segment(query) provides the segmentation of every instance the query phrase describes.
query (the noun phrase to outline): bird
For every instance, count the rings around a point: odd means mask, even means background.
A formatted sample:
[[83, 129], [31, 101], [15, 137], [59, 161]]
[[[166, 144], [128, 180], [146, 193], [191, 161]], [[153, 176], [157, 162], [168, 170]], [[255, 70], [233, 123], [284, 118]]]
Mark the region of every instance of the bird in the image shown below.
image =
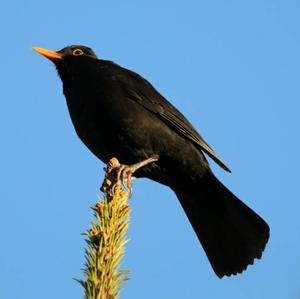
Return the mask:
[[108, 60], [99, 58], [91, 48], [83, 45], [72, 45], [56, 51], [38, 47], [32, 47], [35, 51], [52, 61], [61, 79], [69, 113], [77, 135], [95, 156], [105, 163], [115, 156], [127, 165], [149, 159], [153, 162], [135, 171], [135, 177], [145, 177], [168, 187], [174, 191], [198, 238], [216, 275], [220, 278], [241, 273], [254, 263], [254, 259], [260, 259], [268, 241], [270, 233], [269, 227], [265, 220], [244, 203], [217, 179], [211, 170], [207, 156], [228, 173], [230, 170], [208, 143], [201, 136], [185, 116], [157, 91], [153, 85], [137, 73]]

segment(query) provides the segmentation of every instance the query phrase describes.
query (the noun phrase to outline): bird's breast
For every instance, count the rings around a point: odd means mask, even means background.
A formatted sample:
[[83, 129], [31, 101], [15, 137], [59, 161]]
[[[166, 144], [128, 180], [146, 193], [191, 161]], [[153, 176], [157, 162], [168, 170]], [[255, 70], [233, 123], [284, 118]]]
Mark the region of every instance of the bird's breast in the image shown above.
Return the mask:
[[[131, 100], [115, 94], [109, 95], [99, 92], [91, 94], [88, 92], [82, 93], [75, 91], [73, 92], [66, 92], [67, 103], [72, 121], [78, 136], [93, 153], [103, 161], [106, 162], [114, 155], [121, 159], [129, 160], [132, 156], [132, 162], [136, 162], [136, 159], [148, 156], [154, 152], [155, 148], [152, 137], [158, 129], [158, 121], [153, 118], [151, 114], [138, 104]], [[129, 161], [124, 161], [124, 163], [132, 163]]]

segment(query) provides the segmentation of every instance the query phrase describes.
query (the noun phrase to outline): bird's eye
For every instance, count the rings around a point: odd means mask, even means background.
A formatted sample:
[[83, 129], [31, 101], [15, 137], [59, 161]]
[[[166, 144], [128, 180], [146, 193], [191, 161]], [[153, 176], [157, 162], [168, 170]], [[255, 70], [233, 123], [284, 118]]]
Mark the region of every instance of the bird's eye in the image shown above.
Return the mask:
[[72, 54], [75, 56], [79, 56], [84, 54], [84, 52], [80, 49], [77, 49], [73, 50]]

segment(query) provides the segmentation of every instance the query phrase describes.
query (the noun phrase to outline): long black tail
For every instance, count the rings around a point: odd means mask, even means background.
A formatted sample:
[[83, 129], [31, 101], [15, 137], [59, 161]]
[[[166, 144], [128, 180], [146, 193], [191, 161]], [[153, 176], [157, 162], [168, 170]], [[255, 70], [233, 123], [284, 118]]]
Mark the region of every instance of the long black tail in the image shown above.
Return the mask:
[[253, 264], [255, 258], [261, 258], [262, 253], [269, 238], [269, 228], [266, 222], [257, 214], [241, 201], [218, 180], [212, 173], [208, 173], [197, 186], [191, 187], [184, 190], [174, 190], [196, 233], [217, 276], [221, 278], [225, 275], [230, 276], [230, 275], [240, 273], [246, 269], [249, 264]]

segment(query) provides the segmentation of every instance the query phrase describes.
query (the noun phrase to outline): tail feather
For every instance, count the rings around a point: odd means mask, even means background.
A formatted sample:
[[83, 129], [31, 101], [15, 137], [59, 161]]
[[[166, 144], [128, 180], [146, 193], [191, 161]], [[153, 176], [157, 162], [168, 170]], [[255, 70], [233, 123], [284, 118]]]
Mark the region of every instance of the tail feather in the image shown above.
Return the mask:
[[212, 173], [208, 173], [197, 186], [188, 188], [183, 191], [174, 190], [196, 233], [217, 276], [221, 278], [225, 275], [228, 276], [239, 273], [246, 270], [247, 266], [254, 263], [255, 258], [260, 259], [263, 251], [269, 238], [269, 228], [266, 222], [250, 208], [241, 201], [218, 180]]

